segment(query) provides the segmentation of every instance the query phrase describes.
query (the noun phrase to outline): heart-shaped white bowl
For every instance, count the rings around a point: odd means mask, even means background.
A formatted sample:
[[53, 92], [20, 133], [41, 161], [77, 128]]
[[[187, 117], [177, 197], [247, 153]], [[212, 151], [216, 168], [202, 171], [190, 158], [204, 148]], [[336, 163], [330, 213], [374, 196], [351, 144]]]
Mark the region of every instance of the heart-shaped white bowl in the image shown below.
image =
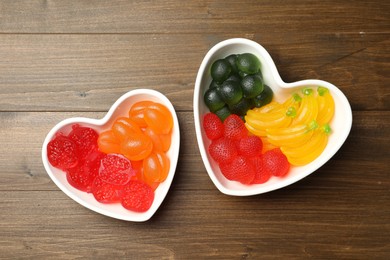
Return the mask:
[[[292, 83], [286, 83], [282, 80], [270, 55], [262, 46], [255, 42], [247, 39], [238, 38], [234, 38], [220, 42], [210, 49], [204, 58], [198, 72], [195, 84], [193, 106], [194, 104], [194, 117], [196, 134], [199, 148], [206, 169], [211, 179], [217, 188], [223, 193], [228, 195], [245, 196], [260, 194], [282, 188], [298, 181], [312, 173], [318, 169], [328, 161], [339, 149], [345, 141], [350, 131], [352, 124], [352, 113], [350, 105], [344, 94], [335, 86], [331, 83], [319, 80], [304, 80]], [[231, 54], [239, 54], [242, 53], [251, 53], [256, 55], [259, 59], [262, 65], [262, 72], [265, 84], [271, 87], [274, 93], [274, 99], [279, 102], [283, 101], [299, 88], [323, 86], [329, 89], [335, 101], [335, 114], [330, 124], [332, 129], [332, 133], [329, 138], [327, 146], [321, 155], [312, 162], [306, 165], [298, 167], [291, 167], [288, 175], [282, 178], [273, 177], [267, 182], [263, 184], [249, 185], [244, 185], [234, 181], [229, 181], [222, 175], [216, 162], [208, 154], [208, 147], [211, 142], [206, 136], [202, 126], [203, 120], [203, 116], [209, 111], [204, 102], [203, 97], [211, 82], [210, 68], [213, 62], [218, 59], [227, 57]]]
[[[150, 219], [154, 214], [162, 203], [168, 192], [175, 174], [179, 154], [180, 142], [180, 131], [177, 116], [173, 106], [166, 96], [157, 91], [146, 89], [137, 89], [126, 93], [117, 100], [112, 106], [104, 118], [100, 119], [93, 119], [80, 117], [65, 119], [52, 128], [45, 138], [42, 148], [42, 160], [45, 168], [48, 174], [55, 184], [66, 194], [71, 198], [80, 204], [98, 213], [114, 218], [128, 221], [141, 222]], [[166, 106], [170, 111], [173, 117], [174, 124], [172, 132], [172, 137], [171, 146], [167, 153], [170, 160], [170, 169], [167, 179], [159, 185], [155, 192], [155, 198], [149, 210], [143, 213], [139, 213], [127, 210], [120, 203], [112, 204], [104, 204], [96, 201], [92, 194], [80, 191], [71, 186], [66, 179], [66, 174], [60, 170], [52, 166], [49, 162], [47, 156], [47, 144], [54, 136], [58, 131], [68, 134], [71, 130], [71, 126], [75, 123], [92, 128], [99, 132], [109, 129], [115, 119], [121, 116], [128, 116], [128, 112], [131, 106], [135, 103], [143, 100], [148, 100], [158, 102]]]

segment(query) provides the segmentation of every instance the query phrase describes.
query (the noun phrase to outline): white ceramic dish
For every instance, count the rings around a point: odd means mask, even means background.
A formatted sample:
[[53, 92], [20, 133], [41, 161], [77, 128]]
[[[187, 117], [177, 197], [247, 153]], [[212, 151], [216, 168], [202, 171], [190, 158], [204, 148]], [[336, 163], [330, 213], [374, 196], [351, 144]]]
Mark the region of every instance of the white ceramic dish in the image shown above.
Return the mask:
[[[150, 219], [154, 214], [162, 203], [168, 192], [174, 177], [178, 159], [180, 143], [180, 131], [177, 116], [173, 106], [169, 100], [162, 94], [154, 90], [142, 89], [138, 89], [129, 92], [120, 97], [112, 106], [104, 118], [100, 119], [81, 118], [83, 117], [65, 119], [52, 128], [45, 138], [42, 149], [42, 158], [44, 166], [48, 174], [55, 184], [66, 194], [71, 198], [80, 204], [98, 213], [118, 219], [129, 221], [141, 222]], [[117, 117], [124, 116], [128, 116], [128, 112], [132, 104], [142, 100], [149, 100], [161, 103], [169, 109], [173, 116], [174, 124], [172, 134], [171, 146], [167, 154], [170, 160], [170, 170], [167, 179], [159, 185], [155, 192], [155, 198], [151, 207], [148, 211], [141, 213], [130, 211], [122, 207], [120, 203], [114, 204], [105, 204], [97, 202], [92, 194], [80, 191], [72, 187], [66, 179], [66, 174], [60, 170], [51, 166], [47, 157], [47, 144], [54, 136], [56, 132], [60, 131], [67, 135], [71, 130], [71, 126], [76, 123], [85, 126], [90, 127], [98, 131], [103, 131], [111, 127], [112, 123]]]
[[[262, 46], [255, 42], [247, 39], [237, 38], [233, 38], [221, 42], [212, 47], [203, 59], [197, 75], [194, 92], [194, 115], [195, 127], [198, 144], [203, 161], [207, 171], [211, 179], [217, 188], [223, 193], [228, 195], [245, 196], [260, 194], [282, 188], [298, 181], [312, 173], [326, 163], [339, 149], [345, 141], [350, 132], [352, 124], [352, 113], [350, 105], [344, 94], [335, 86], [331, 83], [319, 80], [304, 80], [292, 83], [286, 83], [282, 80], [270, 55]], [[203, 100], [203, 95], [211, 82], [210, 69], [212, 63], [219, 58], [223, 58], [231, 54], [247, 53], [245, 52], [253, 53], [260, 59], [262, 66], [262, 72], [265, 83], [273, 89], [275, 100], [280, 102], [286, 100], [286, 98], [299, 88], [304, 87], [314, 87], [321, 86], [326, 87], [330, 90], [335, 102], [335, 114], [331, 123], [332, 133], [329, 138], [327, 146], [321, 155], [315, 160], [309, 164], [299, 167], [292, 167], [288, 175], [283, 178], [272, 177], [269, 181], [263, 184], [251, 185], [244, 185], [234, 181], [227, 180], [221, 173], [217, 164], [209, 155], [207, 151], [210, 141], [206, 136], [202, 127], [203, 115], [209, 111]]]

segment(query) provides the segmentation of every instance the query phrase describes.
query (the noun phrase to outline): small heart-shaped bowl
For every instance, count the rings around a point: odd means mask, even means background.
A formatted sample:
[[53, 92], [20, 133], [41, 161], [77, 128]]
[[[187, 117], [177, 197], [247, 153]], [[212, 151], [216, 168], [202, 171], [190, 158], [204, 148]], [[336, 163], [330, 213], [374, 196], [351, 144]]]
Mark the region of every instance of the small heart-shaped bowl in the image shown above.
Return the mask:
[[[149, 219], [154, 215], [166, 196], [168, 192], [175, 174], [179, 154], [180, 142], [180, 131], [177, 116], [173, 106], [166, 96], [155, 90], [143, 89], [136, 89], [128, 92], [119, 98], [110, 109], [104, 118], [100, 119], [93, 119], [80, 117], [65, 119], [52, 128], [45, 138], [42, 148], [42, 160], [45, 168], [48, 174], [53, 181], [64, 193], [77, 202], [87, 208], [96, 212], [110, 217], [127, 221], [141, 222]], [[92, 194], [81, 191], [76, 189], [69, 184], [66, 178], [66, 174], [62, 171], [54, 167], [49, 163], [47, 155], [47, 145], [57, 132], [62, 132], [67, 135], [71, 130], [71, 126], [76, 123], [82, 126], [90, 127], [99, 132], [105, 131], [111, 127], [115, 119], [122, 116], [128, 116], [128, 111], [135, 102], [148, 100], [160, 103], [166, 106], [170, 111], [173, 117], [173, 123], [171, 146], [167, 153], [170, 160], [170, 168], [167, 179], [159, 185], [155, 192], [155, 197], [150, 209], [145, 212], [139, 213], [125, 209], [120, 203], [112, 204], [104, 204], [96, 201]]]
[[[344, 94], [335, 86], [329, 82], [318, 80], [304, 80], [292, 83], [286, 83], [282, 80], [270, 55], [262, 46], [255, 42], [247, 39], [238, 38], [234, 38], [220, 42], [210, 49], [204, 58], [198, 72], [195, 84], [193, 106], [194, 104], [194, 117], [196, 134], [200, 153], [206, 169], [215, 186], [224, 194], [238, 196], [247, 196], [260, 194], [282, 188], [294, 183], [306, 177], [318, 169], [328, 161], [339, 149], [344, 143], [350, 132], [352, 124], [352, 113], [350, 105]], [[238, 182], [230, 181], [223, 176], [216, 162], [212, 159], [208, 153], [208, 148], [211, 142], [207, 137], [202, 127], [203, 117], [209, 111], [204, 102], [203, 97], [211, 82], [210, 68], [213, 62], [218, 59], [227, 57], [231, 54], [240, 54], [243, 53], [252, 53], [258, 57], [262, 66], [261, 68], [265, 84], [271, 87], [274, 93], [274, 100], [281, 102], [285, 100], [294, 92], [298, 89], [304, 87], [315, 87], [322, 86], [329, 89], [335, 101], [335, 114], [330, 124], [332, 129], [332, 133], [329, 137], [327, 146], [320, 156], [312, 162], [306, 165], [298, 167], [291, 167], [288, 175], [282, 178], [274, 177], [264, 184], [244, 185]]]

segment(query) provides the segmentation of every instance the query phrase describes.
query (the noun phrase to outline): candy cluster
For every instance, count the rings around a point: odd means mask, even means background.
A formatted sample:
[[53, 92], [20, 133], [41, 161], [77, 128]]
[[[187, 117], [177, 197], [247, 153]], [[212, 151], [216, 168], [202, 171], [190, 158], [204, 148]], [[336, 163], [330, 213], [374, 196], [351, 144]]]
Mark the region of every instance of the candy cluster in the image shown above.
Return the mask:
[[130, 108], [128, 116], [115, 119], [110, 129], [100, 133], [89, 127], [73, 124], [71, 132], [67, 135], [59, 131], [47, 146], [47, 156], [51, 165], [65, 172], [69, 184], [79, 190], [93, 194], [94, 198], [101, 203], [121, 203], [124, 208], [138, 212], [146, 212], [151, 206], [154, 199], [154, 190], [166, 179], [169, 172], [170, 163], [166, 152], [170, 149], [173, 120], [171, 113], [164, 105], [151, 101], [139, 101]]

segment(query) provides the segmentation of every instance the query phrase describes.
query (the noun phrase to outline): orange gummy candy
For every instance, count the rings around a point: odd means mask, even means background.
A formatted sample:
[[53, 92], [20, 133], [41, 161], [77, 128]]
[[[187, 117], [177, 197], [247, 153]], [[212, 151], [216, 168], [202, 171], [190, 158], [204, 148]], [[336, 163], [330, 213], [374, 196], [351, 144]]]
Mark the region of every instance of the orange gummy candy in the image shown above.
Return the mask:
[[144, 109], [144, 119], [148, 126], [153, 129], [156, 133], [161, 134], [169, 134], [173, 126], [173, 119], [171, 114], [169, 110], [164, 106], [160, 104], [156, 103], [154, 103], [154, 104]]
[[130, 160], [133, 168], [137, 172], [133, 178], [143, 181], [150, 185], [154, 190], [167, 178], [170, 167], [170, 162], [166, 153], [169, 149], [171, 145], [171, 131], [173, 127], [173, 118], [171, 113], [168, 108], [161, 104], [151, 101], [139, 101], [132, 106], [129, 111], [129, 117], [120, 117], [115, 120], [110, 130], [100, 133], [98, 140], [99, 150], [105, 153], [109, 153], [122, 154]]
[[121, 142], [127, 139], [130, 133], [140, 133], [142, 132], [140, 128], [136, 122], [129, 118], [123, 117], [121, 117], [116, 120], [115, 121], [112, 127], [112, 130], [118, 140]]
[[152, 101], [139, 101], [133, 105], [129, 111], [129, 117], [134, 121], [142, 128], [147, 127], [147, 125], [144, 119], [144, 112], [146, 108], [154, 104], [154, 102]]
[[121, 153], [130, 160], [135, 160], [133, 161], [141, 160], [147, 157], [152, 151], [153, 147], [153, 143], [151, 139], [146, 135], [143, 133], [138, 133], [134, 132], [128, 134], [127, 139], [122, 142], [121, 143]]
[[98, 146], [100, 151], [107, 154], [113, 153], [118, 154], [120, 153], [120, 146], [119, 142], [116, 137], [113, 131], [109, 130], [99, 134], [98, 141]]
[[143, 160], [143, 172], [142, 176], [144, 181], [149, 184], [157, 182], [162, 182], [167, 178], [169, 171], [170, 163], [168, 157], [162, 152], [152, 152], [148, 157]]

